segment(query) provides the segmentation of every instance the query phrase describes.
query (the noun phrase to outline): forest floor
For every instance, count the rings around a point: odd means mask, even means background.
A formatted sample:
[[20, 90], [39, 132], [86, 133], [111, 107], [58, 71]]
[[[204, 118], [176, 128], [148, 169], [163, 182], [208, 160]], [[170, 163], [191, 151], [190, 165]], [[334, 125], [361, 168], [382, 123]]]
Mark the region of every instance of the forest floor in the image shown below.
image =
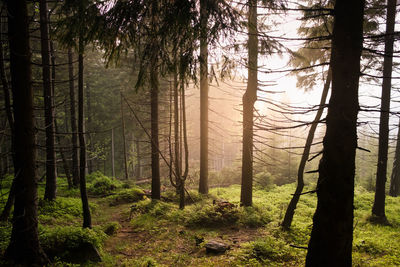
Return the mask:
[[[183, 210], [178, 209], [177, 198], [172, 190], [163, 192], [163, 200], [153, 202], [145, 196], [147, 192], [132, 185], [125, 184], [107, 178], [89, 177], [88, 188], [92, 213], [93, 229], [82, 231], [81, 226], [81, 207], [78, 189], [67, 190], [65, 184], [59, 185], [59, 196], [55, 203], [50, 204], [39, 200], [39, 229], [42, 246], [47, 247], [61, 244], [68, 246], [83, 239], [93, 243], [100, 251], [103, 262], [82, 264], [86, 266], [300, 266], [304, 265], [306, 250], [312, 224], [312, 218], [316, 205], [316, 194], [307, 194], [302, 196], [292, 224], [292, 229], [288, 232], [282, 231], [279, 226], [292, 193], [295, 188], [294, 184], [255, 189], [253, 198], [254, 206], [250, 208], [239, 207], [240, 185], [235, 185], [225, 188], [213, 188], [207, 197], [199, 195], [194, 191], [190, 191], [191, 197], [187, 199], [187, 207]], [[387, 215], [390, 225], [378, 225], [371, 222], [370, 213], [373, 201], [373, 193], [357, 187], [355, 201], [355, 210], [353, 252], [353, 266], [400, 266], [400, 198], [387, 197]], [[207, 254], [205, 244], [213, 239], [231, 246], [224, 254]], [[0, 227], [0, 252], [4, 251], [9, 241], [11, 223], [2, 223]], [[55, 259], [55, 266], [75, 266], [64, 262], [62, 257]], [[39, 188], [39, 196], [43, 195], [43, 188]], [[305, 191], [313, 188], [309, 186]]]

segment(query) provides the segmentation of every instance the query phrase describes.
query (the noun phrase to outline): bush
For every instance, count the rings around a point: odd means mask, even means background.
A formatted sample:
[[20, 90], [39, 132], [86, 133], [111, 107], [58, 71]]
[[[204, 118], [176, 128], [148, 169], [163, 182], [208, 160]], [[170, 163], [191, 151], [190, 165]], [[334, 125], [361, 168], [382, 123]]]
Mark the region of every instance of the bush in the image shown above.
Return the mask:
[[195, 205], [192, 209], [188, 209], [186, 217], [186, 225], [190, 226], [213, 227], [228, 225], [235, 224], [239, 219], [239, 211], [237, 207], [230, 207], [222, 208], [218, 205], [213, 205], [209, 204], [207, 205]]
[[275, 262], [285, 262], [293, 260], [295, 257], [289, 246], [282, 241], [271, 237], [265, 237], [267, 238], [254, 241], [244, 245], [244, 249], [245, 253], [249, 259], [255, 259], [263, 264], [267, 264], [271, 261]]
[[121, 225], [117, 222], [110, 222], [103, 226], [103, 232], [109, 236], [116, 234], [121, 227]]
[[[190, 204], [202, 201], [202, 200], [206, 197], [198, 192], [199, 191], [193, 190], [189, 190], [189, 196], [186, 192], [185, 195], [185, 202], [186, 204]], [[180, 199], [178, 198], [180, 198], [179, 194], [176, 193], [176, 190], [169, 190], [165, 192], [161, 196], [165, 198], [165, 201], [171, 201], [175, 203], [179, 203]]]
[[93, 195], [99, 196], [103, 196], [111, 194], [111, 193], [119, 187], [121, 187], [121, 182], [117, 181], [118, 180], [113, 180], [108, 177], [104, 176], [100, 177], [98, 177], [94, 179], [92, 183], [88, 186], [88, 192]]
[[265, 225], [272, 221], [272, 218], [267, 214], [260, 209], [256, 207], [244, 207], [244, 208], [240, 210], [240, 214], [239, 223], [242, 225], [250, 227], [260, 227]]
[[91, 244], [98, 249], [101, 249], [102, 244], [106, 237], [105, 233], [97, 228], [91, 229], [74, 226], [49, 228], [47, 227], [42, 230], [44, 230], [39, 236], [40, 243], [45, 251], [53, 251], [62, 248], [66, 250], [75, 248], [79, 247], [83, 243], [87, 243]]
[[110, 196], [107, 198], [110, 202], [110, 206], [115, 206], [120, 204], [131, 203], [139, 201], [139, 200], [143, 200], [144, 196], [144, 191], [138, 188], [132, 188], [130, 189], [125, 189], [119, 192], [114, 195]]
[[103, 172], [97, 171], [95, 172], [93, 172], [87, 175], [86, 174], [86, 179], [87, 183], [92, 183], [94, 180], [106, 177], [109, 178], [102, 173]]

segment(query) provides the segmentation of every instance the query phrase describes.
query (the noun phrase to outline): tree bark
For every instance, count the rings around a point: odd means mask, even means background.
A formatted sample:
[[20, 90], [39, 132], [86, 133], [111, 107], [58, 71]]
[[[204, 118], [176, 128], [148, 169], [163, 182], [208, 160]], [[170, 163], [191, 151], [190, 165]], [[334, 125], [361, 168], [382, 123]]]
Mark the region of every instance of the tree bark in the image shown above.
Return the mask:
[[115, 155], [114, 146], [115, 148], [114, 143], [114, 128], [112, 128], [111, 133], [111, 157], [112, 173], [112, 178], [116, 177], [115, 176]]
[[318, 199], [317, 208], [313, 218], [313, 226], [306, 259], [306, 266], [352, 266], [353, 214], [355, 162], [357, 143], [357, 116], [359, 108], [358, 97], [358, 87], [360, 72], [360, 59], [362, 46], [364, 0], [355, 0], [351, 1], [337, 0], [334, 9], [334, 26], [333, 30], [331, 59], [332, 77], [332, 92], [328, 108], [328, 112], [326, 120], [326, 132], [323, 143], [323, 154], [319, 166], [319, 177], [317, 185], [317, 195]]
[[[86, 187], [86, 174], [85, 170], [86, 166], [86, 148], [84, 132], [84, 89], [83, 76], [84, 62], [83, 60], [84, 46], [82, 38], [82, 35], [80, 35], [79, 40], [79, 52], [78, 61], [79, 67], [78, 74], [78, 129], [79, 133], [78, 135], [79, 139], [80, 155], [80, 168], [79, 172], [80, 174], [79, 178], [80, 190], [83, 212], [83, 228], [91, 228], [91, 218]], [[82, 15], [83, 12], [81, 3], [80, 8], [80, 14]]]
[[208, 94], [209, 90], [208, 81], [208, 42], [207, 33], [208, 35], [207, 27], [208, 19], [207, 0], [200, 0], [200, 22], [201, 26], [200, 39], [200, 170], [199, 193], [208, 194], [208, 105]]
[[151, 136], [152, 140], [151, 145], [151, 157], [152, 179], [152, 199], [160, 199], [160, 179], [159, 154], [158, 150], [159, 144], [158, 114], [158, 80], [157, 63], [156, 65], [157, 60], [153, 59], [151, 66], [150, 74], [151, 86], [150, 90], [151, 98]]
[[71, 132], [72, 131], [71, 137], [72, 139], [72, 178], [74, 187], [78, 187], [79, 183], [79, 167], [78, 154], [79, 156], [78, 147], [78, 133], [77, 129], [76, 110], [75, 106], [76, 104], [75, 90], [74, 81], [73, 56], [72, 49], [68, 48], [68, 61], [69, 83], [70, 105]]
[[89, 83], [86, 83], [86, 90], [87, 114], [87, 128], [86, 128], [88, 132], [86, 133], [89, 145], [89, 156], [87, 160], [88, 173], [92, 173], [94, 164], [93, 163], [93, 159], [91, 155], [92, 154], [94, 150], [93, 145], [91, 132], [92, 128], [92, 116], [91, 103], [91, 99]]
[[10, 53], [10, 69], [13, 98], [15, 154], [15, 200], [13, 218], [13, 226], [10, 241], [5, 253], [5, 258], [12, 261], [16, 264], [29, 265], [27, 266], [37, 265], [42, 266], [49, 262], [39, 243], [38, 234], [37, 207], [37, 179], [36, 172], [35, 127], [33, 109], [33, 94], [31, 70], [31, 54], [29, 42], [29, 19], [27, 9], [27, 2], [24, 0], [14, 0], [10, 1], [6, 1], [8, 10], [8, 30]]
[[[11, 140], [11, 150], [14, 167], [15, 165], [15, 151], [14, 147], [15, 143], [14, 142], [14, 120], [12, 112], [10, 96], [10, 90], [5, 69], [4, 58], [4, 50], [3, 46], [4, 44], [2, 39], [3, 33], [3, 25], [0, 25], [0, 36], [1, 40], [0, 49], [0, 73], [3, 90], [6, 114], [9, 126], [10, 126]], [[14, 203], [14, 199], [15, 179], [13, 179], [8, 196], [7, 201], [0, 216], [0, 221], [7, 221], [9, 217], [12, 207]], [[5, 166], [4, 169], [5, 173], [9, 172], [7, 166]], [[8, 160], [6, 156], [5, 165], [9, 165], [8, 164]]]
[[389, 117], [390, 105], [391, 83], [393, 56], [394, 33], [396, 9], [396, 0], [387, 0], [387, 7], [386, 33], [385, 38], [385, 53], [383, 67], [383, 78], [381, 102], [381, 108], [379, 130], [379, 141], [377, 170], [375, 198], [372, 210], [372, 214], [377, 217], [378, 221], [383, 223], [387, 223], [385, 212], [385, 188], [387, 177], [388, 141], [389, 135]]
[[248, 17], [248, 79], [246, 92], [243, 96], [243, 125], [242, 170], [241, 201], [241, 205], [248, 206], [252, 206], [253, 169], [253, 114], [254, 104], [257, 99], [258, 75], [258, 39], [257, 35], [258, 31], [257, 28], [257, 0], [249, 0], [248, 3], [249, 8]]
[[[180, 163], [182, 159], [180, 151], [180, 139], [179, 118], [179, 101], [178, 86], [179, 88], [178, 77], [177, 68], [175, 65], [174, 74], [174, 107], [174, 143], [175, 165], [175, 181], [178, 186], [180, 178], [181, 176], [181, 163]], [[181, 193], [180, 192], [178, 187], [176, 188], [177, 193]]]
[[[64, 171], [67, 179], [68, 185], [68, 187], [70, 190], [73, 186], [68, 163], [65, 155], [65, 151], [62, 145], [62, 142], [59, 134], [58, 133], [59, 131], [56, 118], [54, 121], [55, 137], [57, 142], [60, 147], [60, 153], [63, 164]], [[55, 83], [56, 77], [55, 75], [56, 71], [55, 62], [55, 56], [54, 45], [52, 41], [50, 39], [50, 54], [52, 70], [51, 73], [51, 77], [52, 95], [55, 96]], [[68, 131], [67, 120], [67, 105], [63, 105], [65, 106], [65, 130]], [[54, 100], [52, 101], [54, 108], [54, 113], [56, 112], [54, 104]], [[67, 96], [64, 98], [67, 99]]]
[[185, 165], [183, 173], [180, 177], [180, 209], [184, 209], [185, 205], [185, 182], [187, 178], [189, 169], [189, 154], [188, 143], [187, 134], [186, 115], [186, 111], [185, 90], [185, 85], [183, 77], [184, 73], [181, 73], [181, 101], [182, 117], [183, 137], [184, 155], [184, 159]]
[[46, 146], [46, 182], [44, 198], [46, 200], [55, 201], [57, 189], [56, 159], [55, 146], [55, 139], [54, 135], [55, 131], [54, 122], [54, 116], [53, 93], [51, 85], [50, 62], [49, 33], [47, 0], [40, 0], [39, 4], [40, 16], [40, 24], [41, 46], [42, 67], [43, 89], [44, 105], [45, 127], [45, 132], [46, 138], [45, 142]]
[[294, 194], [289, 204], [285, 214], [284, 219], [282, 223], [282, 228], [286, 230], [290, 229], [293, 218], [297, 204], [299, 200], [304, 187], [304, 180], [303, 178], [305, 166], [308, 159], [315, 132], [324, 110], [328, 93], [330, 87], [332, 76], [330, 67], [328, 70], [327, 78], [325, 82], [320, 102], [319, 109], [310, 128], [306, 141], [302, 156], [299, 165], [297, 176], [297, 186]]
[[395, 197], [399, 196], [400, 192], [400, 142], [400, 121], [399, 119], [399, 124], [397, 138], [395, 154], [395, 156], [393, 164], [393, 168], [392, 172], [391, 179], [389, 194], [390, 196]]
[[127, 158], [126, 143], [125, 126], [125, 122], [123, 106], [122, 91], [121, 94], [121, 107], [120, 105], [121, 113], [122, 133], [123, 139], [123, 147], [124, 163], [125, 179], [128, 180], [128, 167]]

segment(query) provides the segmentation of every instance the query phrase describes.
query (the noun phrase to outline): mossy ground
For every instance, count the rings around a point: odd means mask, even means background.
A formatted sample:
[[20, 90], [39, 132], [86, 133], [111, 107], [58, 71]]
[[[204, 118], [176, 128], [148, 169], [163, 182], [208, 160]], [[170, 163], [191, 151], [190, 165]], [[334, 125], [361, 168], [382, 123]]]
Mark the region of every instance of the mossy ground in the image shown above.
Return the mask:
[[[73, 240], [83, 238], [93, 243], [101, 250], [103, 262], [99, 264], [87, 263], [86, 266], [299, 266], [304, 265], [306, 250], [298, 247], [306, 247], [312, 227], [312, 218], [316, 205], [316, 194], [307, 194], [302, 196], [297, 208], [291, 230], [287, 232], [282, 231], [279, 225], [283, 217], [286, 207], [295, 188], [294, 184], [270, 187], [266, 190], [257, 187], [254, 192], [254, 205], [250, 208], [239, 207], [240, 186], [236, 185], [225, 188], [215, 188], [210, 190], [209, 196], [203, 197], [191, 191], [195, 204], [189, 200], [185, 210], [179, 210], [177, 203], [171, 192], [166, 192], [166, 198], [170, 201], [152, 201], [141, 194], [141, 190], [133, 185], [118, 183], [107, 187], [107, 198], [101, 193], [91, 195], [90, 200], [94, 230], [90, 232], [79, 231], [82, 222], [79, 192], [66, 189], [63, 179], [59, 179], [59, 196], [55, 203], [40, 201], [39, 212], [39, 230], [42, 240], [47, 243], [63, 241], [70, 231]], [[390, 225], [382, 226], [370, 221], [370, 212], [374, 195], [358, 186], [356, 191], [354, 228], [353, 259], [354, 266], [400, 266], [400, 198], [387, 197], [387, 215]], [[227, 253], [220, 255], [206, 255], [203, 241], [218, 239], [232, 246]], [[0, 252], [4, 251], [8, 243], [11, 227], [10, 223], [0, 224]], [[212, 203], [224, 200], [236, 205], [224, 207]], [[55, 266], [66, 266], [64, 262], [57, 262]], [[42, 198], [42, 188], [38, 191]], [[304, 191], [313, 190], [311, 186]], [[91, 181], [98, 181], [95, 176]]]

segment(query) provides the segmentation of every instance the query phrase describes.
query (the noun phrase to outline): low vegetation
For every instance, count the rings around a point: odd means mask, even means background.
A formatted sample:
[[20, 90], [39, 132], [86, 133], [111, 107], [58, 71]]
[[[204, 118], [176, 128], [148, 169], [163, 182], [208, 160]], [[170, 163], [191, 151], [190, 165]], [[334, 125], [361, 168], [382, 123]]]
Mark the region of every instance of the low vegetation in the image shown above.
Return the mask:
[[[127, 185], [99, 174], [91, 174], [89, 178], [88, 188], [92, 188], [90, 203], [94, 224], [93, 229], [81, 229], [82, 213], [80, 198], [74, 195], [75, 189], [68, 190], [60, 179], [60, 195], [54, 203], [39, 199], [39, 223], [40, 241], [43, 247], [51, 256], [57, 267], [71, 265], [68, 251], [85, 243], [93, 245], [101, 254], [102, 264], [88, 261], [86, 266], [300, 266], [304, 263], [312, 222], [312, 218], [316, 205], [316, 195], [306, 194], [302, 196], [295, 214], [293, 226], [289, 232], [281, 231], [280, 224], [286, 207], [295, 188], [295, 183], [279, 186], [268, 184], [255, 188], [253, 207], [239, 207], [240, 185], [211, 189], [209, 196], [202, 196], [191, 190], [187, 199], [188, 206], [183, 210], [178, 209], [178, 200], [173, 190], [164, 192], [161, 201], [151, 201], [146, 190], [133, 185]], [[353, 258], [354, 266], [400, 266], [400, 244], [394, 240], [400, 240], [400, 199], [387, 197], [387, 213], [390, 225], [385, 226], [374, 224], [370, 219], [370, 210], [374, 195], [362, 187], [357, 187], [354, 206], [355, 212]], [[211, 240], [217, 240], [230, 246], [230, 250], [223, 254], [210, 256], [205, 253], [205, 244]], [[3, 253], [8, 244], [11, 231], [11, 223], [1, 223], [0, 228], [0, 252]], [[312, 190], [315, 185], [311, 184], [304, 191]]]

